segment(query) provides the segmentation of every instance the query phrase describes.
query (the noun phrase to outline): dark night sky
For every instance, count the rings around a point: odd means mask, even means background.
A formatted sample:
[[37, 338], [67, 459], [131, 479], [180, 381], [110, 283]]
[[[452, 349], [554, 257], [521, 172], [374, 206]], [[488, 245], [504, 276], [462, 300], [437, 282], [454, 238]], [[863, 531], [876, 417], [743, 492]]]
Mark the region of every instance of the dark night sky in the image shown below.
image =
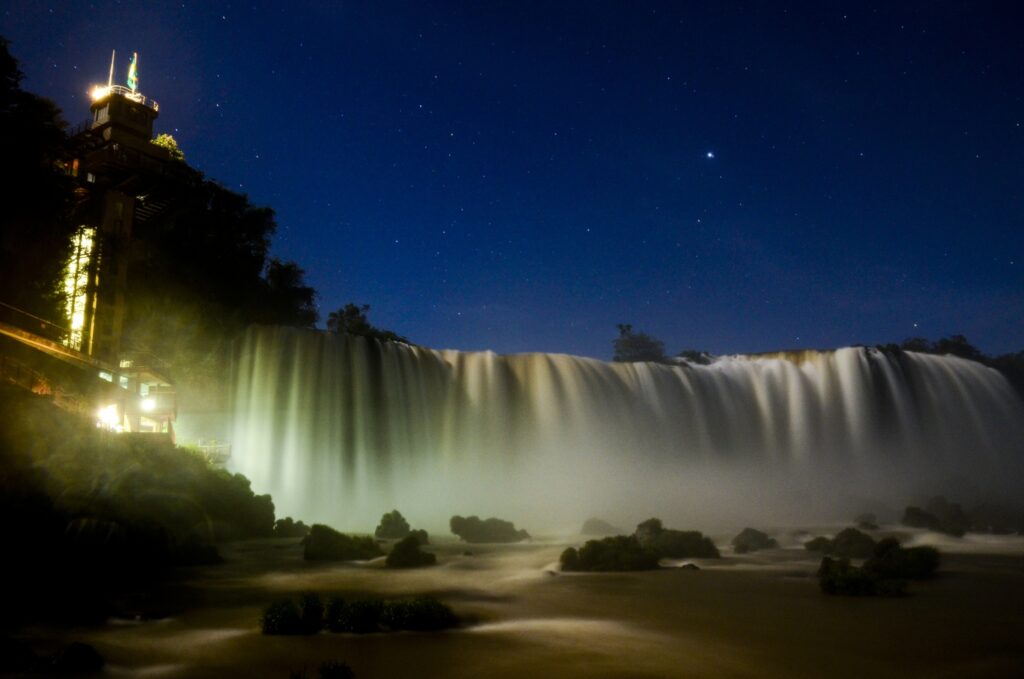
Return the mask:
[[140, 52], [140, 90], [162, 104], [158, 130], [174, 133], [193, 166], [278, 212], [275, 254], [298, 261], [320, 293], [322, 315], [349, 300], [372, 304], [371, 320], [428, 346], [513, 352], [542, 350], [608, 357], [616, 323], [626, 322], [663, 339], [671, 352], [693, 347], [720, 353], [897, 341], [909, 336], [963, 333], [988, 353], [1024, 349], [1024, 11], [1014, 3], [647, 3], [633, 2], [281, 3], [52, 3], [18, 0], [6, 3], [0, 25], [26, 75], [25, 88], [56, 100], [72, 124], [88, 116], [87, 88], [106, 79], [111, 49], [117, 49], [122, 80], [132, 51]]

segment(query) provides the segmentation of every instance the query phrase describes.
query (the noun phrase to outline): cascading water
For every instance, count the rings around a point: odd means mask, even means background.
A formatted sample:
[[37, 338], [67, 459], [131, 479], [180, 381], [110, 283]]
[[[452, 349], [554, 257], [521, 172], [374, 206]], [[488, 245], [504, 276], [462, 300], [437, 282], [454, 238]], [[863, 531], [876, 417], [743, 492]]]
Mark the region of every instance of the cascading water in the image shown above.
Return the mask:
[[525, 524], [566, 527], [595, 514], [624, 521], [649, 515], [742, 521], [801, 519], [884, 499], [896, 503], [944, 485], [995, 493], [1016, 486], [1024, 457], [1024, 403], [998, 371], [958, 358], [860, 348], [721, 358], [709, 366], [611, 363], [564, 355], [438, 351], [317, 332], [267, 327], [249, 331], [237, 360], [232, 426], [233, 466], [252, 480], [255, 490], [272, 494], [280, 514], [366, 531], [383, 512], [397, 506], [416, 523], [440, 527], [454, 513], [498, 514]]

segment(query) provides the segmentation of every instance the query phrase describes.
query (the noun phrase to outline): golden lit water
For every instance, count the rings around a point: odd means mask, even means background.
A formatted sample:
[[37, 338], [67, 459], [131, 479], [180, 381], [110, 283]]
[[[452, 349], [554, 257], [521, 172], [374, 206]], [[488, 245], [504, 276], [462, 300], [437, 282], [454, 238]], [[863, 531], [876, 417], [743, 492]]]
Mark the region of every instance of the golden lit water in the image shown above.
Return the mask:
[[[236, 544], [226, 551], [227, 564], [195, 570], [186, 582], [160, 595], [179, 608], [169, 619], [137, 623], [115, 620], [97, 628], [34, 631], [34, 637], [84, 640], [95, 645], [107, 659], [106, 677], [283, 677], [305, 666], [313, 677], [320, 662], [333, 659], [350, 663], [359, 679], [415, 677], [459, 678], [586, 677], [611, 678], [728, 677], [934, 677], [1012, 676], [1024, 668], [1024, 541], [1020, 538], [969, 538], [949, 542], [939, 578], [911, 586], [912, 596], [900, 599], [843, 598], [822, 596], [812, 576], [817, 564], [803, 549], [782, 549], [741, 558], [728, 555], [719, 562], [701, 561], [702, 570], [666, 569], [656, 572], [612, 574], [549, 574], [563, 543], [479, 547], [448, 543], [433, 547], [441, 556], [439, 567], [405, 572], [386, 571], [379, 563], [315, 566], [303, 562], [296, 541], [269, 540]], [[312, 637], [264, 637], [257, 630], [260, 608], [274, 599], [307, 591], [348, 595], [374, 593], [389, 597], [432, 592], [470, 622], [465, 628], [448, 632], [357, 635], [320, 634]]]

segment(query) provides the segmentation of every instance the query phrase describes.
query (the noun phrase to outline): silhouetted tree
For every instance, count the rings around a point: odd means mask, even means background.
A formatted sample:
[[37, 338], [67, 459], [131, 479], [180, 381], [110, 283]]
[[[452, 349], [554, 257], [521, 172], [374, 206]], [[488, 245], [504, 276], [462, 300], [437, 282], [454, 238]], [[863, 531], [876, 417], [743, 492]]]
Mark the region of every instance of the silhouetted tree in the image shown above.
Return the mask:
[[391, 341], [409, 343], [409, 340], [391, 331], [377, 328], [369, 323], [367, 315], [370, 310], [370, 305], [366, 304], [360, 305], [349, 303], [343, 307], [329, 314], [327, 318], [327, 328], [329, 332], [369, 337], [382, 341]]
[[662, 362], [666, 360], [663, 342], [641, 332], [634, 332], [630, 324], [618, 324], [619, 336], [613, 342], [614, 353], [612, 361], [621, 362]]
[[64, 169], [65, 123], [56, 104], [21, 89], [22, 74], [15, 59], [8, 50], [8, 41], [0, 36], [0, 167], [3, 180], [0, 184], [0, 277], [0, 300], [59, 323], [64, 316], [60, 284], [73, 230], [70, 215], [73, 204], [72, 181]]

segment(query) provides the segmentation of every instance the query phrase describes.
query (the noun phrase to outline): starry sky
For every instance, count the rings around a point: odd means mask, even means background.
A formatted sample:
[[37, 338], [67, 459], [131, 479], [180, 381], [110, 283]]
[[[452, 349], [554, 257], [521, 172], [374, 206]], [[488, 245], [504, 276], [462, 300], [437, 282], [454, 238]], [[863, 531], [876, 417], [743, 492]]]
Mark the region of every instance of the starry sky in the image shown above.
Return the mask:
[[1024, 349], [1024, 30], [1024, 9], [1009, 2], [529, 2], [54, 2], [15, 0], [0, 10], [0, 29], [25, 72], [25, 88], [55, 100], [73, 125], [87, 117], [89, 85], [105, 81], [112, 48], [123, 79], [131, 52], [139, 52], [140, 91], [161, 103], [157, 130], [174, 134], [191, 165], [279, 214], [274, 254], [300, 263], [319, 292], [321, 316], [351, 300], [372, 305], [371, 320], [426, 346], [506, 352], [551, 351], [608, 358], [618, 322], [663, 338], [670, 353], [691, 347], [721, 353], [828, 347], [962, 333], [989, 354]]

